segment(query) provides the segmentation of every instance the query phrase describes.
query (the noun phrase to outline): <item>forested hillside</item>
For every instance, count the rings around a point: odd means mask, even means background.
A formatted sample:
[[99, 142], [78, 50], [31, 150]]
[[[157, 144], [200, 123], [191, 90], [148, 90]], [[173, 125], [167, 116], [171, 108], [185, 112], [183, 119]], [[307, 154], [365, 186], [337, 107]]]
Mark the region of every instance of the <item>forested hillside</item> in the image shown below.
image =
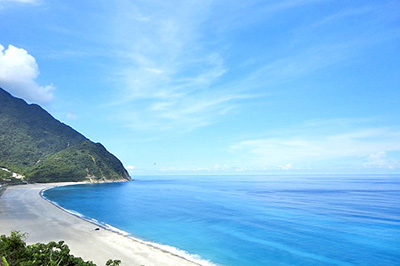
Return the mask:
[[25, 176], [27, 180], [40, 182], [71, 181], [85, 180], [89, 178], [122, 179], [130, 179], [129, 174], [118, 159], [110, 153], [100, 144], [93, 143], [84, 136], [70, 127], [58, 121], [38, 105], [34, 104], [28, 104], [21, 99], [15, 98], [0, 87], [0, 167]]

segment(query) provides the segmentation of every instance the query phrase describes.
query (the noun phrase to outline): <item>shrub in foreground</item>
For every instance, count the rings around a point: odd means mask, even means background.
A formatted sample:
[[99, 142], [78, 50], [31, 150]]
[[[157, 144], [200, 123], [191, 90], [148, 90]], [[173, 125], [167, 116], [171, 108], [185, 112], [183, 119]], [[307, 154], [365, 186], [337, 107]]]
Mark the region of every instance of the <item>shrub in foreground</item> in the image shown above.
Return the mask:
[[[0, 235], [0, 265], [3, 266], [67, 266], [97, 266], [92, 261], [86, 262], [82, 259], [83, 258], [71, 256], [69, 247], [62, 241], [57, 243], [53, 241], [47, 244], [39, 243], [31, 245], [27, 245], [24, 240], [27, 234], [22, 234], [17, 231], [12, 231], [10, 236]], [[121, 261], [117, 260], [111, 260], [111, 259], [106, 262], [106, 266], [118, 266]]]

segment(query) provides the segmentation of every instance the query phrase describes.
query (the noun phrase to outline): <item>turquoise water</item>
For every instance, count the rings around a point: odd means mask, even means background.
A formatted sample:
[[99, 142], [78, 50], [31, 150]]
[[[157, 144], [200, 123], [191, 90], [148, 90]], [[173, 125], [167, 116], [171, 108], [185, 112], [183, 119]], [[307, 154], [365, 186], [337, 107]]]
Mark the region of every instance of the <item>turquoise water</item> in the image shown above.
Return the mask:
[[151, 176], [136, 177], [134, 182], [67, 186], [51, 189], [44, 192], [44, 196], [66, 209], [71, 210], [124, 231], [137, 238], [177, 248], [216, 264], [233, 266], [256, 265], [400, 265], [400, 175], [307, 175], [292, 176]]

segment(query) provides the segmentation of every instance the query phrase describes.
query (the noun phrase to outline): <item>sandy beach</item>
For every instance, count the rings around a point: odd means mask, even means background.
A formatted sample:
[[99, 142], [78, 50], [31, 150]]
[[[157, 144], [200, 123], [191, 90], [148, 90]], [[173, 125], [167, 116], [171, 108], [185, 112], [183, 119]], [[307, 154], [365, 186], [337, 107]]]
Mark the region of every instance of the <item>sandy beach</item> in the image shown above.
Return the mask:
[[112, 231], [103, 229], [95, 230], [98, 226], [70, 214], [55, 206], [49, 202], [40, 197], [40, 190], [61, 184], [34, 184], [8, 187], [0, 198], [0, 235], [9, 235], [12, 230], [28, 233], [26, 241], [29, 244], [40, 242], [45, 243], [52, 241], [57, 241], [64, 240], [71, 250], [71, 253], [82, 258], [86, 261], [92, 261], [98, 265], [104, 265], [108, 259], [118, 259], [122, 261], [121, 265], [132, 266], [136, 265], [155, 266], [165, 265], [184, 266], [198, 265], [178, 256], [140, 242]]

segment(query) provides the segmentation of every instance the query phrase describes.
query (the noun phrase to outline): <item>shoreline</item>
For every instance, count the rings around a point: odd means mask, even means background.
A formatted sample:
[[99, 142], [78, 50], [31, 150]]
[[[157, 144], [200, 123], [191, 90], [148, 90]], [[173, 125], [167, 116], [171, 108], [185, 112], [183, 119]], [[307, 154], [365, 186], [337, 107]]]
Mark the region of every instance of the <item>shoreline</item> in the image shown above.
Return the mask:
[[[61, 183], [33, 184], [8, 187], [0, 199], [0, 233], [8, 236], [13, 229], [29, 234], [26, 240], [27, 244], [40, 242], [44, 243], [63, 240], [71, 248], [71, 254], [81, 257], [86, 261], [92, 261], [98, 265], [104, 265], [107, 259], [118, 259], [122, 261], [121, 265], [179, 265], [184, 266], [215, 265], [205, 260], [198, 260], [190, 254], [176, 248], [145, 241], [134, 237], [112, 226], [65, 209], [43, 196], [45, 190], [60, 186], [91, 184], [90, 182], [67, 182]], [[93, 225], [100, 227], [103, 230], [96, 230]]]
[[[54, 202], [44, 196], [43, 193], [47, 190], [57, 187], [89, 184], [100, 183], [113, 183], [118, 181], [112, 181], [110, 182], [106, 181], [104, 182], [78, 182], [71, 184], [53, 186], [46, 188], [42, 189], [39, 193], [42, 199], [50, 203], [54, 206], [71, 215], [97, 226], [101, 227], [101, 228], [128, 238], [136, 242], [159, 250], [163, 252], [187, 261], [196, 265], [201, 266], [217, 266], [217, 265], [208, 261], [201, 259], [197, 259], [193, 257], [193, 255], [183, 250], [178, 249], [172, 246], [169, 246], [148, 241], [132, 236], [130, 233], [126, 232], [115, 227], [105, 223], [97, 220], [93, 218], [87, 217], [77, 212], [70, 210], [66, 209]], [[167, 250], [172, 248], [176, 250], [177, 253]], [[129, 182], [127, 181], [119, 181], [121, 182]], [[178, 253], [184, 253], [182, 254], [177, 254]]]

